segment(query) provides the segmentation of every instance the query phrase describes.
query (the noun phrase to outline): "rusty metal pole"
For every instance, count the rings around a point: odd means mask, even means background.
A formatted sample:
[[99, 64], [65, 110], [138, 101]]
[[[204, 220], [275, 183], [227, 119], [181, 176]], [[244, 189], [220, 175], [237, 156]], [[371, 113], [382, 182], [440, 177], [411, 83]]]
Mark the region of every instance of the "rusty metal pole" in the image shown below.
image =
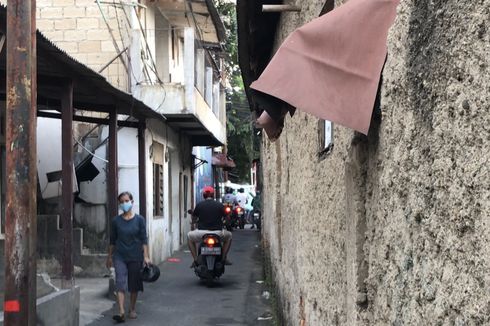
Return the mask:
[[[6, 326], [23, 325], [35, 325], [35, 298], [31, 298], [35, 292], [36, 254], [34, 249], [36, 246], [35, 232], [36, 224], [36, 198], [37, 194], [36, 175], [36, 113], [34, 100], [36, 91], [32, 73], [36, 71], [33, 65], [33, 44], [32, 40], [33, 30], [33, 21], [32, 5], [35, 1], [8, 0], [7, 15], [7, 74], [6, 147], [7, 148], [6, 163], [7, 180], [6, 185], [5, 267], [5, 287], [4, 322]], [[34, 283], [30, 284], [33, 279]]]
[[108, 153], [109, 151], [108, 160], [108, 174], [107, 178], [108, 190], [109, 223], [108, 222], [109, 227], [110, 225], [111, 218], [117, 215], [118, 211], [117, 194], [118, 196], [118, 168], [117, 137], [118, 126], [117, 123], [117, 110], [115, 109], [110, 113], [109, 122], [109, 138]]
[[[29, 281], [30, 286], [29, 291], [29, 302], [31, 309], [29, 309], [29, 321], [36, 321], [37, 284], [37, 276], [36, 278], [37, 270], [37, 201], [31, 204], [35, 205], [33, 209], [34, 213], [31, 217], [31, 225], [35, 227], [30, 227], [30, 250], [29, 267], [31, 271]], [[33, 118], [32, 122], [34, 125], [34, 130], [36, 130], [37, 122], [37, 52], [36, 23], [36, 0], [31, 0], [31, 52], [32, 50], [31, 59], [31, 86], [32, 84], [31, 93], [31, 117]], [[30, 172], [34, 174], [33, 178], [35, 183], [37, 184], [37, 172], [36, 167]], [[32, 160], [38, 161], [35, 156]]]
[[73, 273], [73, 253], [72, 249], [73, 245], [73, 167], [73, 136], [72, 132], [73, 116], [73, 85], [72, 81], [68, 81], [65, 87], [63, 87], [61, 96], [62, 122], [62, 202], [61, 217], [63, 232], [62, 273], [63, 277], [62, 282], [62, 288], [67, 289], [72, 288], [74, 284]]
[[146, 158], [145, 135], [145, 122], [139, 122], [138, 129], [138, 165], [139, 171], [138, 175], [139, 179], [139, 212], [143, 217], [147, 218], [146, 203]]

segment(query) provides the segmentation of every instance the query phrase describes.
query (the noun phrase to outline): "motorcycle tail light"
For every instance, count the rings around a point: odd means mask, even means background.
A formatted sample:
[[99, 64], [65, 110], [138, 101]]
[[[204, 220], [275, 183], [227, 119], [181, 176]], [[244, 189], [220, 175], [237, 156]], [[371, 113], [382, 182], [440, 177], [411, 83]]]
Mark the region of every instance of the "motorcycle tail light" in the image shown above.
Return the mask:
[[216, 244], [216, 240], [213, 238], [206, 238], [204, 241], [206, 245], [211, 246], [215, 245]]
[[237, 213], [238, 211], [240, 213], [242, 210], [239, 206], [237, 209]]
[[231, 212], [231, 208], [230, 207], [226, 207], [225, 209], [225, 213], [227, 213], [227, 214]]

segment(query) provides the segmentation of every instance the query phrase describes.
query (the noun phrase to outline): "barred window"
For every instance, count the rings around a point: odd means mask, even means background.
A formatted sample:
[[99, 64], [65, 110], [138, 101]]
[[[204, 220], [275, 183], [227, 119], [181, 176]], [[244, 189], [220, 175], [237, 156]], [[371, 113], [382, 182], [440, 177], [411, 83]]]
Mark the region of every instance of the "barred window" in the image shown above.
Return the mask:
[[164, 214], [164, 145], [157, 142], [153, 142], [152, 147], [153, 174], [153, 218], [163, 218]]

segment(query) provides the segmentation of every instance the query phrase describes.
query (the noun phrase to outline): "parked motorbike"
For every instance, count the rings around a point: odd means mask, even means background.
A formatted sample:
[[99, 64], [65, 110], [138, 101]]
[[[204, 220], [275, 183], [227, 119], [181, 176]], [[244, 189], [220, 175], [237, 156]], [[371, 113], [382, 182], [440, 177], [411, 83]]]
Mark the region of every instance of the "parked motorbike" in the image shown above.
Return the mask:
[[222, 243], [220, 237], [214, 234], [205, 234], [203, 237], [198, 249], [197, 265], [194, 270], [196, 275], [200, 278], [204, 280], [211, 281], [220, 277], [225, 272], [225, 267], [222, 261], [222, 248]]
[[226, 230], [231, 231], [233, 230], [234, 224], [233, 208], [232, 205], [228, 204], [226, 204], [224, 205], [225, 209], [223, 221], [223, 224], [226, 229]]
[[240, 229], [244, 229], [245, 225], [245, 212], [243, 208], [239, 206], [238, 205], [235, 209], [235, 210], [237, 225]]

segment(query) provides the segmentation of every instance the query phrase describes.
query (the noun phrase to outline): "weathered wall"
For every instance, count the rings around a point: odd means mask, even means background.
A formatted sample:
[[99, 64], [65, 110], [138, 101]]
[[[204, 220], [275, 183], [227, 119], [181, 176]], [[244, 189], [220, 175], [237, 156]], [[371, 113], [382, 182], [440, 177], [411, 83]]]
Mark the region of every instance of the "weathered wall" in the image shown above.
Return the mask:
[[[309, 325], [490, 325], [489, 273], [490, 263], [490, 179], [488, 174], [490, 157], [490, 39], [490, 1], [405, 1], [401, 3], [397, 19], [389, 37], [389, 58], [385, 68], [381, 102], [382, 120], [376, 123], [367, 138], [340, 126], [335, 126], [333, 151], [323, 159], [319, 160], [318, 119], [300, 112], [287, 121], [281, 138], [273, 144], [264, 139], [262, 151], [264, 187], [264, 242], [270, 257], [275, 280], [287, 325], [300, 325], [302, 319]], [[319, 15], [324, 0], [296, 1], [303, 8], [301, 15], [294, 13], [283, 14], [277, 44], [295, 28]]]
[[[150, 120], [146, 123], [150, 131], [146, 133], [147, 158], [147, 223], [148, 233], [151, 240], [149, 246], [152, 262], [160, 263], [169, 257], [185, 243], [185, 237], [190, 228], [190, 218], [183, 208], [190, 208], [192, 204], [191, 191], [191, 162], [192, 147], [189, 138], [169, 127], [164, 127], [155, 120]], [[154, 161], [163, 161], [164, 177], [164, 216], [154, 216], [154, 176], [153, 165]], [[162, 155], [159, 159], [155, 158], [158, 154], [151, 148], [154, 142], [164, 145]], [[187, 195], [184, 197], [184, 176], [188, 180]]]
[[[118, 9], [110, 3], [102, 1], [100, 9], [95, 0], [37, 0], [37, 27], [45, 36], [70, 55], [82, 63], [98, 71], [118, 54], [115, 44], [116, 43], [120, 51], [129, 45], [130, 31], [128, 22], [132, 9], [128, 7]], [[113, 84], [123, 90], [128, 90], [127, 72], [120, 60], [116, 60], [101, 73]], [[111, 34], [107, 25], [113, 30]], [[6, 4], [5, 0], [0, 1]]]

